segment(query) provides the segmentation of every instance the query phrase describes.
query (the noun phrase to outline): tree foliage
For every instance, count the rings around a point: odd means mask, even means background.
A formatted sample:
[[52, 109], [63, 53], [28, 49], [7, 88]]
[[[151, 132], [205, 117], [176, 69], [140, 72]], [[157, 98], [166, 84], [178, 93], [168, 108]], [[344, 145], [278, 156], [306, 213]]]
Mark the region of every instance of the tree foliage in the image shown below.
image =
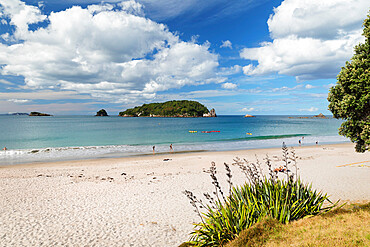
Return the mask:
[[183, 100], [181, 101], [169, 101], [162, 103], [157, 103], [143, 104], [145, 105], [135, 107], [119, 113], [119, 116], [135, 116], [133, 117], [142, 116], [154, 116], [173, 117], [177, 117], [181, 116], [186, 117], [200, 117], [204, 114], [210, 111], [203, 105], [198, 102], [194, 101]]
[[356, 143], [356, 152], [364, 152], [369, 149], [370, 143], [370, 11], [364, 22], [364, 27], [363, 34], [365, 37], [365, 43], [361, 43], [354, 48], [355, 53], [350, 62], [347, 61], [345, 67], [343, 67], [337, 77], [337, 84], [331, 88], [328, 97], [330, 111], [332, 112], [335, 118], [340, 118], [345, 120], [339, 129], [339, 134], [350, 138], [352, 142]]

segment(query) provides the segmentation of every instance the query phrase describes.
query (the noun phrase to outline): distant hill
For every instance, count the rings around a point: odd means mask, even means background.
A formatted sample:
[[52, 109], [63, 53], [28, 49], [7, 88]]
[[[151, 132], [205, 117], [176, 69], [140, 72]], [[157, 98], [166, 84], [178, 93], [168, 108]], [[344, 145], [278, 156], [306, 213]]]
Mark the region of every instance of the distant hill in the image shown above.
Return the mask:
[[142, 106], [138, 106], [124, 111], [119, 113], [119, 116], [126, 117], [216, 117], [216, 114], [213, 108], [210, 112], [205, 106], [198, 102], [194, 101], [183, 100], [181, 101], [169, 101], [162, 103], [157, 103], [143, 104]]
[[9, 114], [0, 114], [3, 115], [27, 115], [27, 116], [30, 114], [26, 113], [12, 112], [7, 113]]

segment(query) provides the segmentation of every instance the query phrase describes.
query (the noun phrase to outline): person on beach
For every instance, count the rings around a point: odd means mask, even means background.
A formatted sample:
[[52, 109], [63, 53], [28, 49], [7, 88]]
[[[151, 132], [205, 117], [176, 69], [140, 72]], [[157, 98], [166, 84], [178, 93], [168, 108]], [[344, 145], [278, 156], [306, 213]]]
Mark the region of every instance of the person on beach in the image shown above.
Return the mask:
[[299, 140], [299, 146], [301, 146], [301, 140]]
[[173, 148], [171, 143], [170, 145], [170, 150], [171, 154], [173, 152]]
[[155, 155], [155, 146], [153, 146], [153, 155]]
[[316, 145], [318, 145], [318, 141], [316, 141]]
[[5, 151], [8, 149], [5, 147], [2, 149]]

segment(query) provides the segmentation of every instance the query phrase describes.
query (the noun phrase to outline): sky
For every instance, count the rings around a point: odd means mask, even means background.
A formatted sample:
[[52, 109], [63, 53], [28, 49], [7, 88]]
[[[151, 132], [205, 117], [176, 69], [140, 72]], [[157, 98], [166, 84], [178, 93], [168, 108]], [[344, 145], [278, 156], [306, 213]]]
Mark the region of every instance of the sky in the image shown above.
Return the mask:
[[174, 100], [195, 100], [216, 111], [220, 115], [298, 115], [329, 114], [327, 98], [328, 91], [336, 82], [336, 77], [340, 70], [352, 57], [354, 46], [365, 40], [362, 34], [362, 24], [370, 9], [370, 1], [366, 0], [203, 0], [140, 0], [118, 1], [72, 0], [0, 0], [0, 113], [37, 111], [60, 115], [91, 115], [103, 108], [111, 115], [117, 115], [120, 111], [147, 103]]

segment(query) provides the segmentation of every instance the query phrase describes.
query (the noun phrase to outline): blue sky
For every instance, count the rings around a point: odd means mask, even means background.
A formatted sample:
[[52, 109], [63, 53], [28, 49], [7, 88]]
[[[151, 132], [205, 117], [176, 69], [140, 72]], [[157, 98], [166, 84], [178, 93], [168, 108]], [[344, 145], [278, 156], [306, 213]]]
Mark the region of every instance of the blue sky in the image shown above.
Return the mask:
[[92, 114], [104, 107], [112, 116], [125, 109], [145, 103], [172, 100], [196, 100], [215, 110], [219, 114], [248, 114], [259, 115], [268, 114], [309, 115], [321, 113], [329, 114], [327, 97], [328, 89], [336, 83], [336, 75], [353, 54], [353, 47], [364, 40], [362, 33], [362, 24], [370, 7], [370, 2], [366, 0], [283, 0], [206, 0], [202, 1], [156, 0], [105, 1], [73, 0], [48, 0], [40, 1], [0, 0], [0, 113], [40, 111], [55, 114]]

